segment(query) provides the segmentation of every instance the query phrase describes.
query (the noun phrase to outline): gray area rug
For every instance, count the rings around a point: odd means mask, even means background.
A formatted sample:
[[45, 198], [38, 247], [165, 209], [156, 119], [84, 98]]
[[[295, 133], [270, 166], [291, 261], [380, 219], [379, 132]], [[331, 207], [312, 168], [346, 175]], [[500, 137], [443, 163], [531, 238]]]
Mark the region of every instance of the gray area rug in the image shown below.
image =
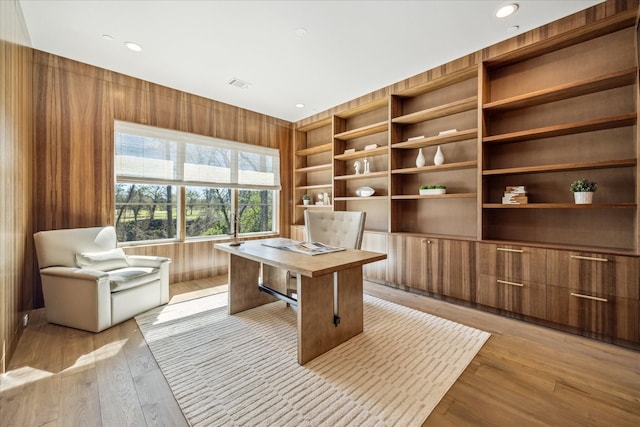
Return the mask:
[[364, 295], [364, 332], [303, 366], [298, 365], [296, 350], [296, 313], [282, 302], [276, 302], [231, 316], [227, 314], [227, 292], [177, 304], [160, 307], [136, 317], [137, 323], [187, 419], [194, 426], [420, 426], [491, 335], [485, 332], [369, 296]]

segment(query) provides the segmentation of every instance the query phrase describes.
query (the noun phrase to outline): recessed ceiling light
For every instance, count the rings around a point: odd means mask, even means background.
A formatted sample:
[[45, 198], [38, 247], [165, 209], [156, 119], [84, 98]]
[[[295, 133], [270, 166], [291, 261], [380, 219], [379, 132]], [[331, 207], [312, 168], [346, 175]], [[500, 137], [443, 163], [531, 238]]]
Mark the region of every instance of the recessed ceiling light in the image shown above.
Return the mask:
[[519, 30], [519, 26], [517, 25], [513, 25], [515, 26], [511, 26], [507, 28], [507, 32], [517, 32]]
[[511, 3], [513, 4], [508, 4], [501, 7], [496, 13], [496, 17], [501, 18], [503, 18], [511, 15], [517, 11], [519, 7], [519, 5], [515, 3]]
[[306, 106], [302, 103], [297, 103], [295, 106], [298, 108], [303, 108]]
[[111, 35], [107, 34], [103, 34], [102, 37], [104, 39], [110, 41], [114, 39]]
[[142, 51], [142, 47], [139, 45], [135, 43], [131, 42], [124, 42], [125, 46], [132, 51], [137, 52], [138, 52]]
[[304, 27], [297, 27], [294, 31], [296, 35], [300, 36], [301, 37], [305, 36], [307, 31]]

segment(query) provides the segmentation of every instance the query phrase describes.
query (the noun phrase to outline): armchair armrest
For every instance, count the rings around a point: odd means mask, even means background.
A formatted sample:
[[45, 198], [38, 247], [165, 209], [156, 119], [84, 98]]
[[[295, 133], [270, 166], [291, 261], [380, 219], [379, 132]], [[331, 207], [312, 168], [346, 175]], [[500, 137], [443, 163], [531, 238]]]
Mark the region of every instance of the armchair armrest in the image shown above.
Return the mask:
[[127, 261], [131, 267], [150, 267], [159, 268], [164, 263], [170, 263], [171, 259], [170, 258], [154, 256], [134, 255], [127, 255]]
[[108, 277], [107, 273], [102, 271], [72, 267], [48, 267], [40, 270], [40, 274], [44, 276], [50, 276], [81, 280], [97, 280]]
[[111, 326], [111, 297], [109, 275], [105, 272], [95, 270], [72, 267], [55, 266], [41, 269], [40, 271], [47, 318], [49, 322], [94, 332], [98, 332]]

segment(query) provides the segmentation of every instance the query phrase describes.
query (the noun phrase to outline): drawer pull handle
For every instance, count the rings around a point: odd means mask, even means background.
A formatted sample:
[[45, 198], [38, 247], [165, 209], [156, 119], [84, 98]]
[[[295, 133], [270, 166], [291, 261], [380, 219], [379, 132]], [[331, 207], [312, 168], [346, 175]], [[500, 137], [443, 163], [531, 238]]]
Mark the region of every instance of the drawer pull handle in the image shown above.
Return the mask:
[[499, 251], [507, 252], [520, 253], [524, 253], [524, 250], [520, 249], [503, 248], [499, 247], [496, 249]]
[[522, 287], [525, 285], [521, 283], [512, 282], [498, 279], [497, 282], [498, 283], [514, 286]]
[[575, 297], [592, 300], [603, 302], [608, 302], [608, 300], [607, 299], [593, 296], [575, 293], [571, 292], [570, 295]]
[[608, 262], [609, 260], [605, 258], [591, 257], [575, 255], [571, 255], [571, 258], [581, 260], [586, 260], [602, 262]]

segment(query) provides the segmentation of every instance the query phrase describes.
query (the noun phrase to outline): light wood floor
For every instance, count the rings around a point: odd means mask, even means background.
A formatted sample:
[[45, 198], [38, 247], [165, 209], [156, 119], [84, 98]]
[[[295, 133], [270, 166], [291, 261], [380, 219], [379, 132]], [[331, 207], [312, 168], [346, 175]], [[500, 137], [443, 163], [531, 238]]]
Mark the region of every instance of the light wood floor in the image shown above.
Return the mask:
[[[583, 426], [590, 425], [613, 426], [640, 426], [640, 353], [611, 345], [369, 283], [364, 283], [366, 293], [490, 332], [492, 336], [426, 421], [423, 426]], [[89, 333], [46, 323], [43, 310], [35, 310], [0, 385], [0, 426], [188, 426], [133, 319], [99, 334]], [[226, 276], [172, 285], [172, 303], [226, 290]]]

